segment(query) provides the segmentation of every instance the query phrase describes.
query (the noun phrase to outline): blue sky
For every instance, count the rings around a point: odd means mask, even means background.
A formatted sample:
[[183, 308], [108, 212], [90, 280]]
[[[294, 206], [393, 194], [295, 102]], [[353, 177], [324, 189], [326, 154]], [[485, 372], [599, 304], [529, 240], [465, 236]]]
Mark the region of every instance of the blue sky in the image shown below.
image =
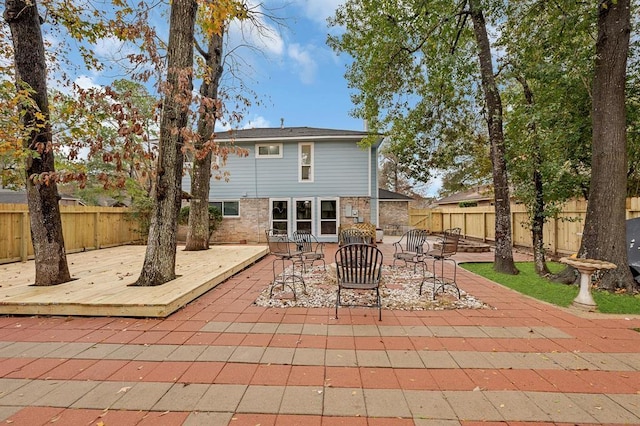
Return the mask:
[[[343, 0], [263, 0], [249, 0], [249, 4], [259, 12], [277, 17], [277, 22], [265, 17], [261, 22], [267, 33], [260, 34], [253, 28], [243, 24], [242, 31], [238, 25], [231, 26], [228, 36], [231, 45], [226, 48], [227, 52], [237, 45], [249, 45], [253, 47], [239, 47], [234, 53], [244, 64], [241, 71], [243, 84], [247, 85], [259, 98], [245, 114], [245, 118], [239, 127], [279, 127], [282, 118], [286, 127], [301, 126], [356, 130], [363, 130], [363, 121], [352, 117], [348, 114], [353, 107], [344, 74], [350, 57], [337, 55], [325, 44], [329, 30], [327, 20]], [[75, 81], [84, 87], [109, 83], [109, 74], [121, 78], [118, 72], [107, 71], [100, 73], [80, 75]], [[94, 48], [100, 56], [107, 57], [123, 49], [115, 39], [100, 41]], [[167, 17], [159, 14], [156, 19], [156, 30], [162, 38], [168, 39]], [[227, 77], [223, 77], [223, 85], [237, 85]]]
[[[247, 0], [256, 10], [278, 18], [280, 25], [268, 19], [263, 20], [262, 25], [267, 31], [259, 35], [255, 29], [235, 25], [230, 28], [228, 39], [232, 46], [251, 45], [251, 48], [241, 47], [236, 50], [236, 54], [243, 62], [241, 73], [243, 83], [256, 93], [258, 100], [245, 114], [241, 124], [233, 127], [247, 128], [279, 127], [283, 118], [285, 127], [296, 127], [301, 126], [353, 130], [364, 130], [363, 120], [354, 118], [349, 114], [353, 107], [350, 97], [352, 90], [348, 88], [344, 75], [351, 58], [346, 55], [338, 55], [326, 45], [327, 34], [341, 29], [328, 27], [327, 20], [344, 0], [262, 0]], [[109, 84], [107, 73], [78, 76], [76, 82], [83, 87], [100, 84]], [[94, 47], [100, 55], [109, 56], [112, 52], [121, 51], [122, 47], [116, 40], [105, 40]], [[163, 38], [168, 39], [167, 17], [158, 16], [156, 29]], [[435, 195], [440, 186], [440, 180], [436, 178], [422, 189], [429, 195]], [[218, 131], [229, 129], [218, 124]]]
[[[253, 63], [255, 80], [251, 86], [261, 98], [263, 105], [250, 109], [245, 125], [256, 127], [278, 127], [283, 117], [285, 126], [303, 126], [358, 130], [363, 129], [363, 121], [350, 117], [349, 112], [352, 108], [349, 91], [344, 75], [349, 57], [336, 55], [325, 43], [329, 30], [327, 18], [333, 15], [341, 0], [266, 0], [263, 7], [283, 20], [285, 27], [278, 27], [266, 20], [265, 25], [273, 27], [272, 38], [262, 38], [263, 46], [256, 42], [264, 55], [258, 55], [245, 49]], [[231, 39], [237, 38], [237, 28], [231, 31]]]

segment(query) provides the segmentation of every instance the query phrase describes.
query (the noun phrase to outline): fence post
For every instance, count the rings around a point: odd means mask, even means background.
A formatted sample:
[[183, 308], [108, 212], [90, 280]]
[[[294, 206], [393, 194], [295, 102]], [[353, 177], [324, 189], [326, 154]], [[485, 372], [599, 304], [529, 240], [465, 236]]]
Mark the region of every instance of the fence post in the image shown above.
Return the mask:
[[28, 259], [28, 242], [27, 235], [29, 228], [29, 219], [28, 212], [22, 212], [21, 231], [20, 257], [22, 262], [26, 262]]
[[486, 212], [482, 212], [482, 241], [485, 242], [487, 241], [486, 234], [487, 234], [486, 227], [486, 218], [487, 214]]
[[[515, 230], [514, 226], [516, 217], [515, 214], [515, 212], [511, 211], [511, 235], [512, 247], [516, 246], [515, 245], [515, 240], [514, 242], [515, 236]], [[511, 208], [512, 210], [514, 209], [512, 208]]]
[[100, 213], [101, 212], [97, 211], [94, 214], [94, 245], [95, 249], [100, 249], [100, 236], [99, 227]]
[[558, 252], [558, 221], [557, 214], [555, 214], [553, 218], [553, 252], [554, 256], [557, 256]]
[[463, 212], [463, 238], [466, 238], [467, 220], [467, 213], [465, 212]]

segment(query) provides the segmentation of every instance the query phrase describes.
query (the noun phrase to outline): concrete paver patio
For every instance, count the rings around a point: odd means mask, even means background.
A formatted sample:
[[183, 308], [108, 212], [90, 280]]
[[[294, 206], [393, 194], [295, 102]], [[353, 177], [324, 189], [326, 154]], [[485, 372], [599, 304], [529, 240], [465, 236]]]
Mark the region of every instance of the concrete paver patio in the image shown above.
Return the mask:
[[[16, 425], [355, 425], [413, 425], [640, 424], [640, 318], [582, 314], [536, 301], [460, 269], [458, 273], [460, 286], [495, 309], [428, 311], [384, 311], [380, 322], [375, 309], [343, 308], [337, 321], [332, 308], [263, 308], [251, 304], [272, 278], [270, 256], [232, 277], [165, 319], [153, 318], [0, 316], [0, 421]], [[491, 254], [459, 254], [457, 260], [491, 259]], [[389, 243], [380, 246], [389, 254]]]

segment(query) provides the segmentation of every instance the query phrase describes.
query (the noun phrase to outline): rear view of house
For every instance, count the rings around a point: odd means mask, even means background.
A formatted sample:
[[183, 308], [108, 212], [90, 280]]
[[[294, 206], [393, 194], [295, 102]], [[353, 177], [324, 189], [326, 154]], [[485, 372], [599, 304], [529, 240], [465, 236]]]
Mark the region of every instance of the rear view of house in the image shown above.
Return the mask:
[[[372, 146], [363, 147], [359, 144], [368, 133], [364, 131], [339, 130], [302, 127], [283, 128], [260, 128], [218, 133], [216, 140], [220, 143], [233, 143], [238, 147], [246, 149], [249, 153], [247, 157], [229, 156], [226, 165], [221, 165], [229, 174], [228, 181], [212, 179], [209, 199], [210, 203], [220, 208], [223, 214], [223, 222], [212, 238], [212, 242], [264, 241], [264, 229], [274, 229], [291, 235], [295, 231], [311, 231], [320, 241], [337, 242], [339, 226], [362, 222], [377, 224], [378, 211], [377, 180], [377, 156], [382, 137], [378, 138]], [[188, 172], [183, 179], [183, 189], [190, 192], [191, 182]]]

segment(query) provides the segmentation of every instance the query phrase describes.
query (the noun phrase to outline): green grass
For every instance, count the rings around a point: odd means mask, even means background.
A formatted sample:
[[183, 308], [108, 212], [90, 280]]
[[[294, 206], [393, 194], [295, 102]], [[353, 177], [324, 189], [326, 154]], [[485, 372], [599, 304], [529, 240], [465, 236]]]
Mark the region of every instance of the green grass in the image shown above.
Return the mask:
[[[537, 299], [551, 303], [555, 305], [565, 307], [569, 306], [578, 293], [578, 286], [555, 283], [539, 276], [535, 272], [533, 262], [515, 262], [520, 272], [517, 276], [499, 273], [493, 270], [493, 263], [466, 263], [460, 264], [461, 267], [514, 290]], [[640, 296], [631, 296], [619, 294], [614, 294], [604, 291], [592, 290], [593, 297], [598, 307], [598, 311], [603, 313], [624, 314], [640, 314]], [[556, 273], [564, 269], [565, 265], [554, 262], [548, 262], [548, 267], [552, 273]]]

